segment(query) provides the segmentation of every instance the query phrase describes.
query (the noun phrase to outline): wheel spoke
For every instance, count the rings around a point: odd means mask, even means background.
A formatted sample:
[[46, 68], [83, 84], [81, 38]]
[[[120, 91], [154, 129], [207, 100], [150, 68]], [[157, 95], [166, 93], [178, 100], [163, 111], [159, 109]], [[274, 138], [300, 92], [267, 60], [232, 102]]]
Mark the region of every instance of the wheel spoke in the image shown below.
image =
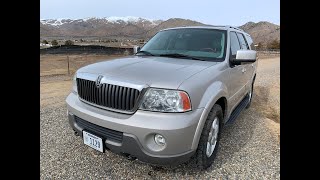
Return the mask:
[[216, 137], [214, 136], [211, 141], [211, 145], [213, 145], [216, 140]]
[[207, 156], [210, 155], [211, 147], [211, 145], [208, 141], [207, 143], [207, 151], [206, 152]]
[[206, 152], [207, 157], [210, 157], [212, 154], [215, 148], [217, 141], [219, 129], [219, 121], [218, 117], [215, 117], [214, 121], [212, 123], [211, 128], [208, 135], [207, 145]]
[[217, 138], [218, 134], [218, 128], [217, 128], [214, 133], [215, 138]]
[[208, 142], [211, 141], [211, 140], [213, 136], [213, 132], [210, 132], [208, 138]]

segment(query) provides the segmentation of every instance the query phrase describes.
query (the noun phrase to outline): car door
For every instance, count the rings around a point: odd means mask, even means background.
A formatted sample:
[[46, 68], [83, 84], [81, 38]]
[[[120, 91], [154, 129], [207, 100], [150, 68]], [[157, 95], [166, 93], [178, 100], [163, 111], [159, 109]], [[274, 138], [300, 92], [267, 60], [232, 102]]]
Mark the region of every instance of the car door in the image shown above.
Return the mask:
[[[244, 66], [245, 70], [244, 74], [245, 76], [246, 92], [248, 92], [250, 90], [251, 86], [251, 81], [253, 77], [254, 67], [254, 63], [250, 62], [245, 62], [247, 63], [242, 63]], [[240, 43], [241, 49], [246, 50], [250, 50], [249, 45], [243, 33], [237, 33], [238, 38]]]
[[[245, 86], [246, 79], [245, 74], [245, 66], [247, 66], [240, 63], [238, 64], [234, 64], [229, 61], [230, 67], [230, 88], [229, 93], [230, 91], [230, 96], [229, 100], [231, 107], [231, 111], [235, 108], [237, 104], [241, 101], [244, 96], [246, 91]], [[240, 43], [237, 35], [236, 32], [231, 31], [230, 34], [230, 59], [236, 57], [236, 55], [237, 51], [241, 49]]]

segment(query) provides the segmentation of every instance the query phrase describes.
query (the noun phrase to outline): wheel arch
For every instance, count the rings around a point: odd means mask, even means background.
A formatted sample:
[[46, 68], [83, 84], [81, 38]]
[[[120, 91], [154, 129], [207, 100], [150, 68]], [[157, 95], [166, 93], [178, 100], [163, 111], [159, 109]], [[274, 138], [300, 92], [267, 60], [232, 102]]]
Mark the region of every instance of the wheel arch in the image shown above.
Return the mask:
[[194, 137], [192, 145], [192, 149], [197, 149], [201, 134], [202, 133], [205, 122], [206, 121], [209, 114], [209, 113], [215, 104], [217, 104], [221, 106], [223, 113], [223, 119], [221, 124], [223, 127], [223, 125], [226, 121], [225, 119], [227, 115], [228, 111], [228, 104], [226, 96], [222, 91], [219, 96], [215, 96], [212, 101], [210, 101], [204, 110], [200, 118]]

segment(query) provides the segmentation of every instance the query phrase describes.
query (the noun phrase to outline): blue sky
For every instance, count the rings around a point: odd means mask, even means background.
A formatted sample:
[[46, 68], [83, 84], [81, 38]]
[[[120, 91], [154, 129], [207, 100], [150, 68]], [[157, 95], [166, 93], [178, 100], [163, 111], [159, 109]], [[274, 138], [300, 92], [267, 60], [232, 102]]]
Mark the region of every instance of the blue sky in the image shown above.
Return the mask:
[[262, 21], [268, 21], [280, 25], [280, 0], [215, 0], [160, 0], [156, 1], [152, 0], [40, 0], [40, 19], [47, 19], [68, 18], [73, 19], [90, 17], [131, 16], [142, 17], [152, 19], [159, 19], [166, 20], [170, 18], [182, 18], [194, 20], [204, 23], [215, 25], [232, 25], [236, 26], [241, 25], [249, 21], [257, 22]]

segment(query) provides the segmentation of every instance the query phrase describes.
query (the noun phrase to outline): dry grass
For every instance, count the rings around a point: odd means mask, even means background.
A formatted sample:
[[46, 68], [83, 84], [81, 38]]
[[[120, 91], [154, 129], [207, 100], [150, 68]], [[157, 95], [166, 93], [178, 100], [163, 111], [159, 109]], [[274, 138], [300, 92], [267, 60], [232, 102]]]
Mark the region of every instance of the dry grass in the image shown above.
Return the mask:
[[255, 96], [253, 100], [251, 108], [254, 108], [255, 112], [261, 114], [261, 117], [265, 117], [264, 120], [265, 124], [266, 122], [266, 128], [267, 126], [269, 130], [273, 135], [273, 137], [277, 138], [278, 143], [280, 143], [280, 110], [279, 106], [273, 106], [268, 103], [268, 101], [264, 101], [263, 99], [268, 99], [260, 93], [260, 95], [257, 95], [257, 90], [258, 92], [260, 87], [255, 87]]
[[278, 142], [280, 142], [280, 77], [280, 64], [279, 57], [275, 58], [274, 57], [270, 58], [261, 58], [258, 63], [257, 77], [254, 89], [253, 105], [251, 107], [258, 113], [263, 117], [265, 117], [265, 122], [268, 128], [273, 135], [277, 138]]
[[278, 92], [275, 92], [276, 90], [271, 91], [270, 88], [265, 87], [261, 86], [255, 86], [254, 91], [255, 97], [253, 100], [254, 107], [263, 114], [264, 114], [264, 116], [272, 120], [277, 123], [280, 123], [280, 104], [278, 105], [275, 104], [270, 102], [270, 97], [275, 96], [276, 96]]
[[92, 63], [110, 59], [113, 59], [121, 56], [114, 55], [110, 56], [111, 55], [40, 55], [40, 76], [64, 75], [68, 75], [68, 64], [67, 60], [69, 56], [69, 62], [70, 74], [72, 74], [79, 68]]
[[110, 60], [121, 56], [96, 55], [69, 55], [70, 65], [70, 75], [68, 75], [67, 66], [67, 55], [40, 55], [40, 106], [48, 106], [57, 107], [65, 104], [65, 100], [67, 96], [71, 91], [72, 85], [72, 76], [77, 69], [86, 65], [105, 60]]
[[42, 82], [41, 81], [40, 88], [40, 106], [47, 106], [58, 107], [66, 103], [65, 102], [64, 100], [71, 91], [72, 86], [72, 82], [70, 79], [70, 78], [62, 81]]
[[278, 143], [280, 143], [280, 124], [275, 122], [271, 120], [266, 121], [269, 123], [266, 124], [271, 133], [275, 135], [273, 137], [277, 138]]
[[269, 111], [268, 109], [265, 113], [267, 118], [271, 119], [277, 123], [280, 123], [280, 115], [275, 108], [271, 107], [270, 106]]

